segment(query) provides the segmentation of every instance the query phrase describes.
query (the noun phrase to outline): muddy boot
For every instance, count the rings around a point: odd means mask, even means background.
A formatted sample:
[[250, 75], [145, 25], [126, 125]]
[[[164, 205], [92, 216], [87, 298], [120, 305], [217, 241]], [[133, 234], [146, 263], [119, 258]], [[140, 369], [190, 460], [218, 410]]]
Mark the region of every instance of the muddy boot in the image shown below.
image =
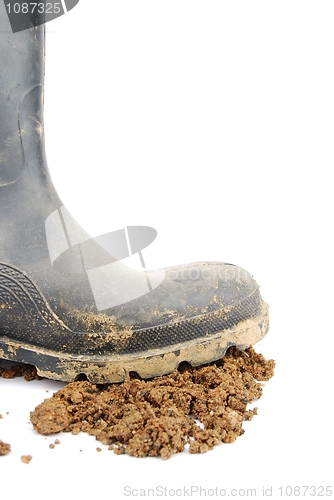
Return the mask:
[[221, 358], [229, 346], [236, 345], [243, 348], [259, 341], [268, 331], [268, 308], [261, 298], [258, 286], [249, 273], [229, 264], [217, 263], [201, 263], [148, 272], [139, 272], [126, 267], [120, 260], [131, 253], [140, 252], [152, 235], [149, 230], [133, 228], [93, 239], [79, 226], [64, 207], [55, 190], [48, 171], [44, 145], [43, 111], [44, 45], [44, 26], [35, 27], [13, 34], [3, 2], [0, 2], [0, 304], [0, 358], [36, 365], [39, 375], [69, 382], [84, 374], [91, 382], [121, 382], [129, 372], [135, 372], [144, 378], [170, 373], [184, 360], [195, 367]]

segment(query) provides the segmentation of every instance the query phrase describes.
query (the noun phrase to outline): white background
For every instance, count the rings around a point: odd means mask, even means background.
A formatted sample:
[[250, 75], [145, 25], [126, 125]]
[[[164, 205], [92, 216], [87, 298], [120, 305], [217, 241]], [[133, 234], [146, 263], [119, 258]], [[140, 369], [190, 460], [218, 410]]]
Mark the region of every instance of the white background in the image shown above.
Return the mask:
[[[257, 349], [277, 361], [276, 375], [265, 387], [258, 414], [234, 444], [221, 446], [203, 455], [178, 454], [169, 460], [117, 457], [104, 446], [101, 454], [94, 450], [101, 444], [86, 435], [59, 435], [61, 444], [51, 451], [48, 446], [57, 436], [46, 439], [30, 429], [29, 411], [64, 384], [49, 381], [33, 382], [0, 380], [0, 439], [12, 444], [12, 454], [0, 458], [1, 494], [26, 493], [28, 498], [91, 498], [123, 498], [124, 487], [139, 488], [198, 486], [205, 488], [257, 488], [257, 496], [262, 496], [262, 487], [273, 487], [273, 496], [279, 498], [278, 486], [333, 485], [332, 460], [333, 432], [332, 409], [333, 387], [332, 363], [333, 331], [332, 314], [333, 196], [332, 191], [334, 112], [334, 7], [332, 2], [286, 1], [214, 1], [158, 0], [94, 1], [82, 0], [72, 12], [47, 25], [45, 120], [48, 162], [54, 182], [67, 208], [93, 236], [129, 225], [148, 225], [158, 229], [158, 238], [144, 253], [146, 264], [152, 268], [203, 260], [218, 260], [234, 263], [250, 271], [260, 284], [263, 297], [270, 305], [271, 331]], [[30, 465], [21, 464], [20, 455], [34, 455]]]

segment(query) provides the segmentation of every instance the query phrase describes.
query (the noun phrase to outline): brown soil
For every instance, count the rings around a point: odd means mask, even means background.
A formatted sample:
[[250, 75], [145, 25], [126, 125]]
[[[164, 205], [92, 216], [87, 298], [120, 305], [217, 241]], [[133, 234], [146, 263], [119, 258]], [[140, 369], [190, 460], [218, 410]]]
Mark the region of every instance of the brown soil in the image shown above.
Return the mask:
[[37, 373], [36, 367], [29, 365], [15, 365], [8, 369], [0, 368], [0, 377], [7, 379], [11, 379], [23, 376], [26, 381], [39, 380], [43, 379]]
[[11, 449], [10, 445], [5, 443], [4, 442], [0, 440], [0, 456], [4, 456], [10, 453]]
[[134, 457], [157, 456], [166, 459], [175, 453], [180, 452], [188, 445], [190, 453], [203, 453], [222, 443], [230, 443], [245, 432], [242, 428], [243, 421], [249, 420], [257, 413], [257, 409], [247, 410], [247, 405], [262, 396], [262, 385], [257, 382], [268, 380], [272, 377], [275, 364], [273, 360], [267, 361], [251, 347], [242, 352], [233, 346], [222, 360], [199, 368], [183, 367], [171, 374], [146, 381], [128, 377], [123, 383], [99, 386], [86, 382], [73, 382], [54, 394], [52, 398], [46, 400], [31, 413], [31, 422], [38, 432], [45, 435], [62, 432], [70, 432], [77, 434], [82, 431], [94, 436], [117, 454], [126, 453]]
[[29, 464], [32, 459], [32, 456], [30, 455], [25, 455], [21, 456], [21, 461], [25, 464]]

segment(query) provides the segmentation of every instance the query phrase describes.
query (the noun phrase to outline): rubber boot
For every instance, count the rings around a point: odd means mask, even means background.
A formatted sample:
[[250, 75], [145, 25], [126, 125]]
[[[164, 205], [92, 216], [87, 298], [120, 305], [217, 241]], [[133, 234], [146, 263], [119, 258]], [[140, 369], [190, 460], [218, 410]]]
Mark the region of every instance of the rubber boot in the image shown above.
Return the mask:
[[120, 260], [127, 242], [121, 233], [117, 234], [118, 244], [110, 247], [110, 238], [92, 239], [75, 221], [64, 207], [54, 188], [48, 171], [44, 145], [43, 107], [44, 51], [44, 26], [39, 26], [12, 34], [4, 4], [0, 1], [0, 358], [36, 365], [40, 376], [71, 382], [84, 374], [93, 383], [120, 382], [132, 371], [144, 379], [172, 372], [182, 361], [198, 366], [221, 358], [232, 344], [243, 349], [259, 341], [268, 331], [268, 307], [261, 297], [257, 283], [249, 273], [235, 266], [222, 263], [200, 263], [149, 272], [139, 272], [125, 266]]

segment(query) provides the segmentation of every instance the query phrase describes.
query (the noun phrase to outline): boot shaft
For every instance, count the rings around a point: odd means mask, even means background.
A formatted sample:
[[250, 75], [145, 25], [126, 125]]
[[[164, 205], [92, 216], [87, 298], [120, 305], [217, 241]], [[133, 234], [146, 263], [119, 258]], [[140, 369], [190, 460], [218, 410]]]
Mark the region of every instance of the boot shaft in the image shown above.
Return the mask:
[[35, 27], [13, 34], [4, 3], [1, 0], [0, 5], [0, 192], [2, 197], [2, 187], [13, 183], [19, 179], [28, 163], [39, 157], [43, 156], [44, 147], [43, 118], [44, 51], [44, 26]]
[[33, 27], [13, 34], [3, 0], [0, 0], [0, 261], [19, 266], [24, 264], [27, 269], [36, 262], [49, 259], [45, 233], [45, 221], [52, 212], [62, 205], [52, 183], [47, 166], [45, 151], [43, 110], [44, 58], [44, 26]]

